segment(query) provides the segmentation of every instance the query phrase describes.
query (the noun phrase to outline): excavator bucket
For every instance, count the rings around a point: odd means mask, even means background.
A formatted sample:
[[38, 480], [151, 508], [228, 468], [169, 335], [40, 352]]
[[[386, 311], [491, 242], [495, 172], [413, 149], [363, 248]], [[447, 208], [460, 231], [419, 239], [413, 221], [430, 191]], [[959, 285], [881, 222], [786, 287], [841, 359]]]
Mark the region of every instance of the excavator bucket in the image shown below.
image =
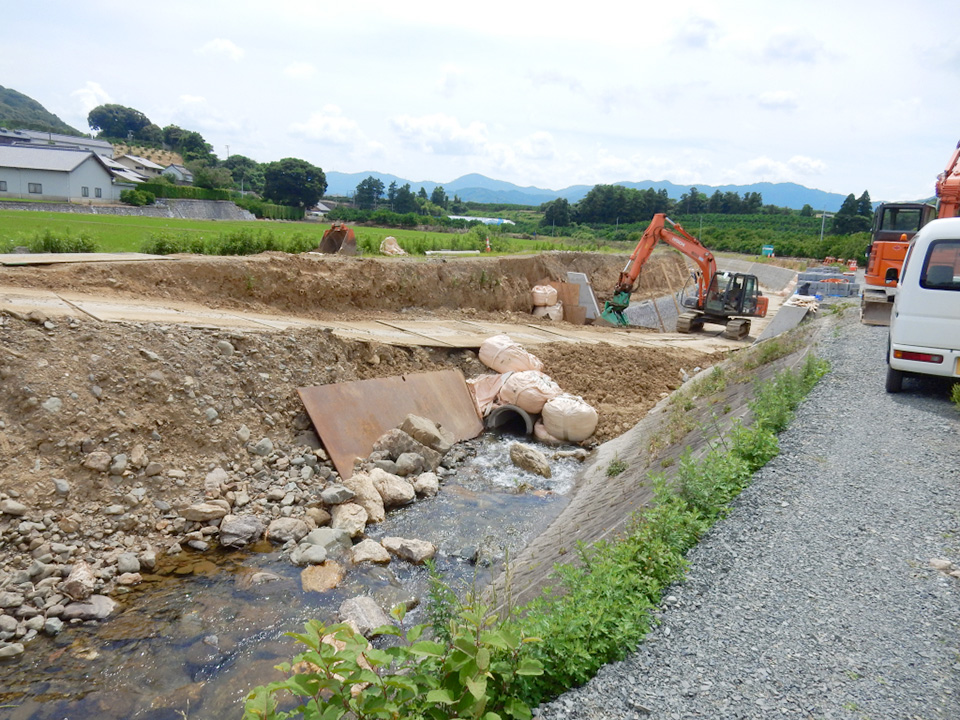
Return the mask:
[[352, 256], [357, 254], [356, 241], [355, 235], [353, 229], [348, 227], [341, 222], [335, 221], [329, 229], [324, 232], [322, 239], [317, 251], [326, 254], [335, 254], [348, 255]]
[[874, 302], [862, 301], [860, 319], [862, 324], [878, 326], [890, 326], [891, 318], [893, 304], [889, 302]]

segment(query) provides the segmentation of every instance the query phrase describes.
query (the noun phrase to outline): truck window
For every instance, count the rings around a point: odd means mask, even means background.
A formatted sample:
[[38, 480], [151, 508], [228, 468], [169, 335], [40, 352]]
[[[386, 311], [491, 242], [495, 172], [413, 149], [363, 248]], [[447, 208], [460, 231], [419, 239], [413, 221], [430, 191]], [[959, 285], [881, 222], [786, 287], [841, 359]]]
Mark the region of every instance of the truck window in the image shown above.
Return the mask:
[[960, 291], [960, 240], [941, 240], [932, 242], [927, 252], [922, 270], [920, 284], [922, 288], [930, 289]]
[[919, 230], [921, 226], [922, 214], [920, 209], [894, 208], [884, 210], [880, 229], [883, 230], [909, 232], [915, 232]]

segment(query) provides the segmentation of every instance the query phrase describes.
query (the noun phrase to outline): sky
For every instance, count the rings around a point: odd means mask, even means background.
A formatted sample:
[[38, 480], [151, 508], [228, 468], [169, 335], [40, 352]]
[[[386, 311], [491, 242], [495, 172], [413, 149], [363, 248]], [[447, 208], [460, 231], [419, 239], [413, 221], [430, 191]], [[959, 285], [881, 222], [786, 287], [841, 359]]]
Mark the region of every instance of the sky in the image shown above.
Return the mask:
[[237, 153], [265, 162], [296, 156], [328, 171], [389, 173], [409, 180], [445, 183], [472, 172], [524, 186], [558, 190], [574, 185], [665, 180], [689, 186], [786, 182], [846, 195], [867, 190], [874, 201], [927, 199], [960, 137], [960, 2], [956, 0], [693, 0], [565, 3], [489, 0], [483, 3], [271, 0], [165, 0], [161, 3], [34, 0], [0, 22], [0, 85], [29, 95], [76, 129], [88, 132], [87, 113], [99, 104], [114, 103], [135, 108], [161, 127], [171, 124], [200, 132], [221, 159]]

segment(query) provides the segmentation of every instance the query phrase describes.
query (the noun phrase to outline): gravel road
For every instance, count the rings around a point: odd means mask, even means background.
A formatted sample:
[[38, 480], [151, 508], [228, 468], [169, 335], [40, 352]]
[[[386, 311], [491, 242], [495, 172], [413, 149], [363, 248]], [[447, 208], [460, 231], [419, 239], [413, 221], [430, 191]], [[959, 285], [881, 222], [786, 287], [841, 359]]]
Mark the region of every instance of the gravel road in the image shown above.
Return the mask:
[[960, 563], [960, 443], [960, 414], [949, 401], [949, 382], [907, 380], [903, 395], [887, 395], [883, 389], [886, 328], [861, 326], [849, 310], [834, 330], [824, 331], [818, 351], [833, 367], [800, 408], [791, 427], [780, 436], [781, 454], [758, 473], [725, 520], [719, 523], [689, 555], [691, 566], [685, 581], [667, 590], [659, 614], [659, 625], [627, 660], [606, 666], [591, 682], [539, 708], [543, 720], [795, 718], [943, 720], [960, 718], [960, 580], [932, 568], [929, 560], [942, 557]]

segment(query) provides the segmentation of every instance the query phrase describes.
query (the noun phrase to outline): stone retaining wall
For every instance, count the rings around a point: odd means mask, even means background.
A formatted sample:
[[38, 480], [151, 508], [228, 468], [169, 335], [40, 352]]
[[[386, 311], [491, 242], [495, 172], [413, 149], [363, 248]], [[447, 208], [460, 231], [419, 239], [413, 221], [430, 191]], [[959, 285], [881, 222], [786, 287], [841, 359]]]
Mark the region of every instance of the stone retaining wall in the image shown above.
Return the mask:
[[158, 198], [156, 205], [139, 207], [123, 205], [87, 205], [71, 203], [34, 203], [10, 201], [0, 202], [0, 209], [85, 214], [116, 215], [127, 216], [211, 220], [249, 221], [255, 219], [253, 214], [228, 201]]

